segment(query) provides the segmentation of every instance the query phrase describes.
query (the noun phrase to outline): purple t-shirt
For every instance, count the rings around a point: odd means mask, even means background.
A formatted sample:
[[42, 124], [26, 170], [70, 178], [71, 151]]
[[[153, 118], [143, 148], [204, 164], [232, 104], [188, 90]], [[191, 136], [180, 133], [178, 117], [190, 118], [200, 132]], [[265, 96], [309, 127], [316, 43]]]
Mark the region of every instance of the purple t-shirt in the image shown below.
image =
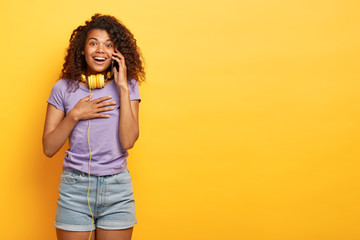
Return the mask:
[[[107, 101], [116, 101], [115, 110], [107, 111], [102, 113], [110, 115], [110, 118], [97, 118], [91, 119], [89, 135], [91, 152], [91, 168], [90, 172], [92, 175], [101, 176], [119, 173], [127, 167], [127, 162], [128, 152], [121, 147], [118, 135], [120, 103], [120, 93], [115, 82], [113, 80], [103, 88], [90, 90], [93, 94], [92, 99], [96, 99], [105, 96], [111, 95], [113, 97]], [[80, 120], [75, 126], [69, 137], [69, 141], [70, 149], [66, 150], [66, 155], [64, 159], [63, 166], [63, 170], [76, 170], [87, 173], [90, 155], [87, 134], [89, 120]], [[71, 87], [69, 90], [68, 80], [60, 79], [54, 86], [47, 102], [53, 105], [58, 109], [64, 111], [66, 115], [72, 110], [79, 100], [89, 95], [89, 89], [79, 84], [79, 88], [74, 91]], [[130, 100], [140, 100], [139, 93], [139, 88], [137, 82], [132, 79], [129, 85], [129, 90]]]

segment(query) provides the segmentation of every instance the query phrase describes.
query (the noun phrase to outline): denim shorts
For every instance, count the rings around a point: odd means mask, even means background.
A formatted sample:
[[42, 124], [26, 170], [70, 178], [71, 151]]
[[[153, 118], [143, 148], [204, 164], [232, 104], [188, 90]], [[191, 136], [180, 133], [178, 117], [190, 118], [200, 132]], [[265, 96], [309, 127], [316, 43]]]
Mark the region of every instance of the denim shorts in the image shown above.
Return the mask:
[[[90, 184], [89, 200], [94, 218], [93, 230], [97, 227], [109, 230], [116, 230], [130, 228], [134, 226], [137, 222], [135, 215], [135, 202], [133, 196], [132, 183], [129, 171], [126, 169], [117, 174], [106, 176], [96, 176], [90, 175]], [[88, 190], [89, 182], [88, 174], [77, 171], [68, 171], [64, 170], [61, 176], [61, 180], [59, 188], [59, 198], [57, 202], [57, 210], [56, 214], [55, 227], [63, 230], [72, 231], [91, 231], [92, 219], [88, 204], [87, 194]]]

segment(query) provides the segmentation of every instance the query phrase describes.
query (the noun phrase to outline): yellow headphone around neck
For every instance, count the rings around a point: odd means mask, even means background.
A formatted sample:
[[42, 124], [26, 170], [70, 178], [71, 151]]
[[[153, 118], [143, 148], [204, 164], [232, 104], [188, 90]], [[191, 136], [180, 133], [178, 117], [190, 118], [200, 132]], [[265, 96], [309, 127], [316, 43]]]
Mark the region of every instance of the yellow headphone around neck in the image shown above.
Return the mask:
[[89, 89], [103, 88], [105, 85], [105, 81], [107, 81], [111, 79], [111, 73], [110, 71], [106, 73], [106, 78], [105, 78], [104, 74], [93, 74], [86, 77], [85, 74], [81, 74], [81, 82], [87, 82], [89, 87]]

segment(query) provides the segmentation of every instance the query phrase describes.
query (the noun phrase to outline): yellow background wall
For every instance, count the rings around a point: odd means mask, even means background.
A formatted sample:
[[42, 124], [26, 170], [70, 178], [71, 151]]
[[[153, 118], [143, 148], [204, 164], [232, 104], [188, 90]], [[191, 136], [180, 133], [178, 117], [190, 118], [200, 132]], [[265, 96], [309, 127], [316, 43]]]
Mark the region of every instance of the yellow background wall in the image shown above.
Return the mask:
[[0, 129], [1, 137], [0, 200], [0, 239], [55, 239], [54, 221], [59, 180], [65, 147], [51, 160], [42, 155], [41, 139], [47, 100], [53, 85], [58, 79], [71, 31], [97, 12], [116, 15], [132, 30], [146, 59], [147, 81], [139, 88], [142, 99], [140, 113], [141, 135], [134, 149], [130, 150], [129, 167], [134, 185], [138, 223], [134, 230], [133, 240], [223, 239], [264, 240], [360, 240], [359, 170], [360, 146], [359, 77], [360, 57], [360, 1], [354, 0], [312, 1], [308, 0], [200, 1], [189, 0], [175, 1], [107, 1], [81, 0], [47, 1], [43, 0], [23, 1], [0, 1], [1, 53]]

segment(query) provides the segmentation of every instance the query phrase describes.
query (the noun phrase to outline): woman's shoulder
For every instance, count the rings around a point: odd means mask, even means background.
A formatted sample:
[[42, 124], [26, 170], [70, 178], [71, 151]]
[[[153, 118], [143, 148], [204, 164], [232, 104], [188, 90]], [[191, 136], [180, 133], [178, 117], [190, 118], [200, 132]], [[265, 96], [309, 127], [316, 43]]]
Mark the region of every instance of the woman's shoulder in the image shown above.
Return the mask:
[[64, 92], [68, 90], [69, 89], [69, 85], [70, 81], [67, 79], [59, 79], [53, 86], [53, 90]]
[[60, 79], [54, 84], [53, 88], [67, 88], [68, 86], [68, 80], [66, 79]]
[[60, 96], [64, 97], [67, 93], [66, 93], [69, 87], [67, 79], [60, 79], [53, 85], [50, 96], [51, 95]]
[[131, 102], [133, 100], [139, 100], [140, 103], [141, 100], [139, 94], [139, 86], [138, 82], [135, 79], [131, 79], [129, 83], [129, 93]]
[[134, 79], [130, 79], [129, 83], [128, 81], [129, 85], [130, 89], [129, 87], [130, 93], [131, 91], [133, 92], [138, 91], [139, 86], [138, 82]]

